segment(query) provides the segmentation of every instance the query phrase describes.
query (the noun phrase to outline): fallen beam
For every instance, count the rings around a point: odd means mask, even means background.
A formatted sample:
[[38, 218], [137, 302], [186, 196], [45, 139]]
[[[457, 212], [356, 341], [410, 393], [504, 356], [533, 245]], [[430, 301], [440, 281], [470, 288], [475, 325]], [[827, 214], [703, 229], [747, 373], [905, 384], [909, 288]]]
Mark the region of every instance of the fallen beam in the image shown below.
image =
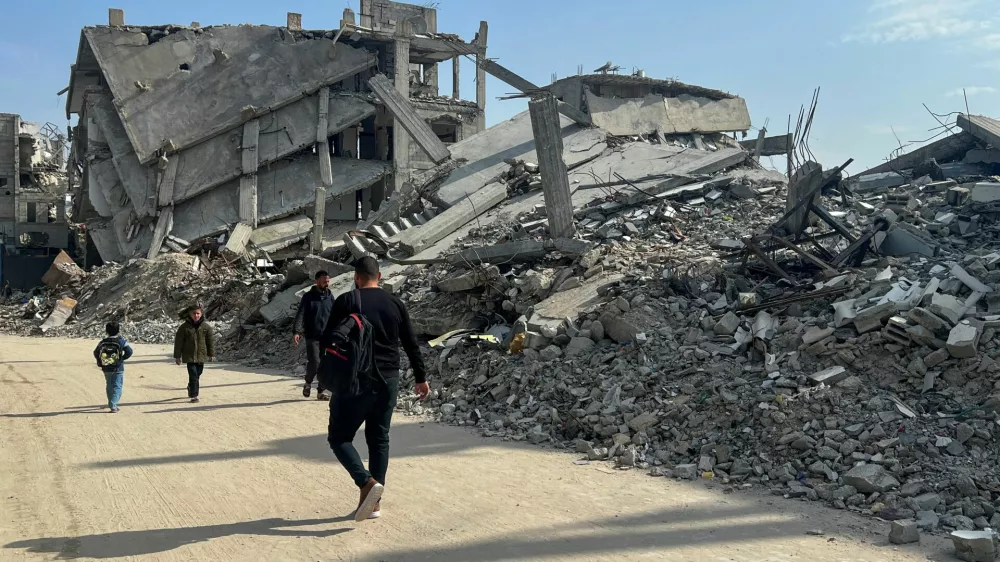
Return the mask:
[[[477, 58], [477, 62], [482, 69], [500, 80], [524, 93], [530, 93], [542, 89], [506, 68], [495, 62], [485, 58]], [[562, 114], [579, 124], [585, 126], [590, 126], [592, 123], [590, 116], [562, 101], [557, 101], [558, 111]]]
[[308, 216], [298, 215], [264, 225], [254, 229], [249, 238], [249, 242], [259, 249], [269, 253], [275, 252], [301, 241], [307, 237], [313, 226], [313, 222]]
[[414, 140], [428, 155], [435, 164], [440, 164], [451, 157], [451, 153], [426, 122], [418, 114], [408, 99], [404, 98], [387, 77], [382, 74], [378, 74], [369, 79], [368, 84], [383, 103], [387, 110]]
[[422, 225], [404, 230], [396, 237], [401, 247], [412, 255], [416, 254], [433, 245], [501, 202], [507, 197], [507, 189], [504, 184], [496, 182], [484, 187]]
[[574, 209], [570, 187], [565, 164], [562, 157], [563, 145], [556, 100], [552, 94], [548, 93], [534, 97], [529, 102], [529, 109], [543, 187], [543, 193], [548, 219], [549, 236], [556, 238], [571, 238], [575, 235]]
[[[793, 145], [792, 134], [788, 134], [769, 137], [764, 137], [762, 143], [760, 143], [760, 156], [767, 156], [786, 155]], [[759, 139], [753, 139], [751, 140], [740, 141], [740, 145], [747, 150], [757, 150]]]

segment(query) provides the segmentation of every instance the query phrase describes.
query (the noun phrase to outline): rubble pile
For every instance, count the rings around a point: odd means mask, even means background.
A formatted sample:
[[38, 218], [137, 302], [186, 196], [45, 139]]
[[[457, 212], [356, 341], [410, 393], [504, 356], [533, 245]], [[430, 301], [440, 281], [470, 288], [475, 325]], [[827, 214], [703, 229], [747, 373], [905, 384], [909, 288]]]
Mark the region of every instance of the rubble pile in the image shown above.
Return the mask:
[[[114, 320], [121, 324], [122, 334], [134, 343], [172, 343], [181, 314], [189, 305], [200, 304], [217, 329], [223, 333], [256, 310], [267, 295], [282, 280], [281, 276], [258, 276], [245, 269], [224, 267], [224, 262], [204, 263], [198, 256], [176, 253], [159, 255], [155, 260], [136, 259], [124, 264], [111, 264], [95, 269], [87, 276], [74, 276], [70, 282], [54, 288], [36, 291], [34, 295], [16, 293], [7, 298], [0, 309], [0, 321], [7, 332], [28, 335], [42, 333], [46, 336], [104, 338], [104, 323]], [[71, 309], [61, 325], [46, 326], [59, 302], [72, 301]], [[53, 268], [66, 268], [56, 263]]]
[[[576, 211], [577, 232], [594, 247], [578, 257], [551, 252], [536, 260], [492, 266], [410, 266], [401, 293], [418, 322], [427, 316], [450, 325], [427, 357], [437, 388], [432, 402], [407, 404], [410, 413], [432, 412], [444, 421], [478, 428], [483, 434], [576, 450], [587, 459], [649, 469], [654, 475], [719, 480], [734, 488], [762, 485], [785, 497], [810, 499], [892, 520], [913, 519], [921, 529], [972, 530], [1000, 526], [1000, 473], [989, 461], [999, 455], [1000, 347], [1000, 259], [993, 207], [986, 201], [1000, 186], [991, 176], [960, 177], [960, 181], [911, 176], [908, 183], [866, 191], [859, 180], [832, 177], [814, 203], [821, 211], [806, 217], [799, 243], [777, 244], [793, 238], [786, 220], [794, 197], [781, 181], [749, 168], [716, 175], [684, 198], [628, 205], [613, 196]], [[534, 239], [544, 236], [544, 206], [518, 216], [504, 236]], [[571, 316], [551, 318], [559, 297], [580, 304]], [[455, 252], [483, 241], [458, 241]]]

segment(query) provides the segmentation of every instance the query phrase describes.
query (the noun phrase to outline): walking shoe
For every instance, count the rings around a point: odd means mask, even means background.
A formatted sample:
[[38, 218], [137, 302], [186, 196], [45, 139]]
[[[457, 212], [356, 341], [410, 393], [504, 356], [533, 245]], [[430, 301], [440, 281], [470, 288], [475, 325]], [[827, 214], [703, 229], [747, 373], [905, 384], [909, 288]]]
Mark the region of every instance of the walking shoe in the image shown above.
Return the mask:
[[328, 392], [324, 391], [319, 393], [317, 400], [324, 401], [329, 401], [331, 398], [331, 394]]
[[304, 397], [309, 398], [311, 394], [311, 385], [308, 383], [306, 383], [303, 388], [303, 389], [302, 393]]
[[197, 397], [192, 397], [190, 401], [193, 403], [197, 403], [199, 402], [199, 398]]
[[370, 478], [363, 488], [361, 488], [359, 505], [355, 514], [355, 521], [360, 522], [366, 520], [373, 514], [380, 501], [384, 487], [373, 478]]
[[380, 518], [380, 500], [375, 506], [374, 510], [372, 512], [368, 517], [369, 520], [373, 519], [377, 519]]
[[119, 408], [115, 407], [110, 409], [110, 413], [117, 413], [119, 412]]

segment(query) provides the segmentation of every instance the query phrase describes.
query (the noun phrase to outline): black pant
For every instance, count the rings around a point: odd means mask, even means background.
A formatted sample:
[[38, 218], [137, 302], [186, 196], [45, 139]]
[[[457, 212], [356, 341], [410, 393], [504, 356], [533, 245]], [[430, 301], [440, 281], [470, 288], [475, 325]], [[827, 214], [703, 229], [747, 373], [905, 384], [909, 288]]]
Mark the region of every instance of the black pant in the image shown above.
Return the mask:
[[[358, 487], [363, 487], [371, 477], [384, 485], [389, 458], [389, 433], [392, 414], [397, 401], [399, 378], [395, 373], [383, 383], [377, 383], [377, 388], [361, 396], [346, 398], [335, 394], [331, 400], [328, 433], [328, 441], [337, 459], [348, 471]], [[362, 423], [365, 423], [365, 437], [368, 448], [370, 470], [366, 470], [359, 455], [352, 442]]]
[[202, 374], [204, 367], [204, 363], [187, 363], [186, 365], [189, 377], [188, 390], [188, 398], [194, 398], [199, 396], [199, 389], [200, 377]]
[[[313, 382], [316, 378], [322, 355], [321, 350], [320, 342], [317, 340], [306, 339], [306, 352], [307, 360], [305, 378], [306, 385], [311, 387]], [[318, 392], [322, 394], [325, 390], [321, 382], [317, 381]]]

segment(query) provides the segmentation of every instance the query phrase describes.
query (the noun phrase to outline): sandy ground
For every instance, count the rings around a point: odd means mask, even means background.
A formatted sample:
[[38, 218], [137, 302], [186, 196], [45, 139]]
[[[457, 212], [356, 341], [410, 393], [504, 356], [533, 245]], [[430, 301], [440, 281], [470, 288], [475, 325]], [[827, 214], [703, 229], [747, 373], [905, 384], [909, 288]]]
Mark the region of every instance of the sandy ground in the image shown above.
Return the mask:
[[[0, 560], [106, 559], [177, 560], [292, 560], [431, 561], [572, 560], [743, 561], [884, 561], [953, 560], [948, 542], [926, 536], [920, 545], [901, 548], [886, 544], [887, 525], [815, 505], [751, 493], [722, 494], [718, 485], [674, 482], [634, 472], [616, 472], [601, 464], [575, 465], [571, 456], [531, 447], [485, 440], [465, 430], [397, 416], [392, 433], [392, 456], [381, 520], [356, 524], [350, 516], [358, 492], [325, 444], [326, 404], [302, 399], [298, 379], [226, 365], [208, 365], [202, 379], [202, 402], [193, 405], [185, 399], [186, 371], [169, 362], [163, 346], [139, 346], [127, 367], [121, 413], [111, 416], [104, 407], [104, 380], [90, 358], [94, 341], [0, 338]], [[806, 534], [812, 528], [824, 530], [824, 537]]]

